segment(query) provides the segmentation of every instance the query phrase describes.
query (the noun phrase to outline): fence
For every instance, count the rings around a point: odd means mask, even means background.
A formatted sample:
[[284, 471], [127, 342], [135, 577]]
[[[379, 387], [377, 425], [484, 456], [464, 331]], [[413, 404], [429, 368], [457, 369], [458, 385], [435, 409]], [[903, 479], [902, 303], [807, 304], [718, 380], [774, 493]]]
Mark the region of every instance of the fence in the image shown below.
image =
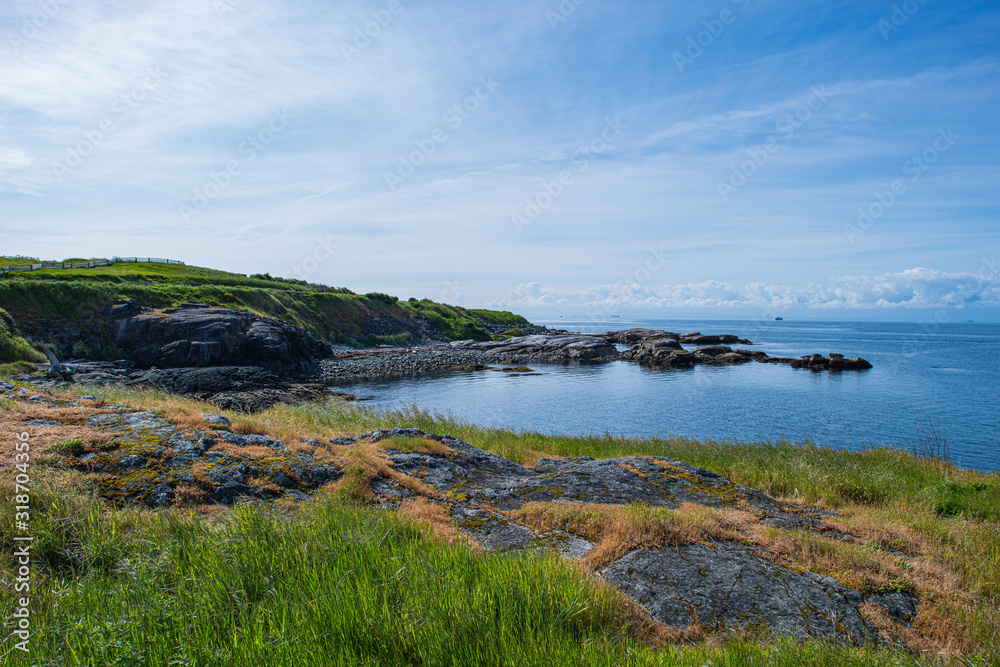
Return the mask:
[[7, 274], [48, 269], [67, 269], [90, 268], [102, 266], [108, 266], [118, 263], [154, 263], [184, 265], [182, 261], [161, 258], [123, 257], [114, 257], [106, 259], [78, 262], [44, 262], [36, 264], [0, 267], [0, 275], [6, 276]]

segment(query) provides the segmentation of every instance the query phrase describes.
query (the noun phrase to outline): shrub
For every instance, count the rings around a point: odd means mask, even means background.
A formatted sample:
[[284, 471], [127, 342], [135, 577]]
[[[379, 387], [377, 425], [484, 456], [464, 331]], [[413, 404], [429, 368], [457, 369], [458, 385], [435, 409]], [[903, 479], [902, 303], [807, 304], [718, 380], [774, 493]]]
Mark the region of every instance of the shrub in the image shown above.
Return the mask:
[[18, 333], [13, 318], [4, 310], [0, 308], [0, 361], [13, 362], [23, 361], [28, 362], [45, 362], [46, 358], [43, 354], [36, 350], [23, 338]]
[[366, 299], [384, 302], [389, 305], [392, 305], [398, 302], [398, 297], [388, 295], [383, 293], [374, 292], [364, 294]]

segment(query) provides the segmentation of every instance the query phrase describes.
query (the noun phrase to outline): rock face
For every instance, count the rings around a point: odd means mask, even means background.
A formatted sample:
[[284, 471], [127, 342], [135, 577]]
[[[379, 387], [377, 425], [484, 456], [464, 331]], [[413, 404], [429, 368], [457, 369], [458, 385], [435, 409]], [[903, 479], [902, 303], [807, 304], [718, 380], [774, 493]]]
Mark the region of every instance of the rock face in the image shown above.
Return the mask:
[[602, 338], [580, 335], [530, 335], [511, 338], [507, 340], [478, 342], [470, 341], [457, 341], [450, 344], [448, 349], [469, 350], [476, 350], [493, 353], [497, 355], [510, 355], [530, 359], [559, 361], [564, 360], [592, 360], [618, 357], [615, 346]]
[[144, 313], [118, 320], [114, 324], [114, 341], [138, 366], [168, 368], [219, 366], [256, 366], [283, 373], [300, 373], [309, 371], [318, 359], [328, 356], [332, 351], [329, 345], [298, 327], [258, 316], [245, 311], [208, 307], [197, 304], [186, 304], [178, 308], [156, 313]]

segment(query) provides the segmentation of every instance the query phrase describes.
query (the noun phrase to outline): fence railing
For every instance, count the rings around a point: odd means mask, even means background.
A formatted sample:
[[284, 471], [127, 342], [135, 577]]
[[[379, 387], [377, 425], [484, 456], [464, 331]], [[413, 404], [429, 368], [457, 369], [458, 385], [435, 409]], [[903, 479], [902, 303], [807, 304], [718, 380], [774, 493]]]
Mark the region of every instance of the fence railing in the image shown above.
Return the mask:
[[137, 257], [114, 257], [106, 259], [77, 262], [45, 262], [34, 264], [14, 266], [0, 267], [0, 276], [15, 273], [48, 269], [65, 269], [92, 268], [120, 263], [151, 263], [185, 265], [182, 261], [163, 258]]

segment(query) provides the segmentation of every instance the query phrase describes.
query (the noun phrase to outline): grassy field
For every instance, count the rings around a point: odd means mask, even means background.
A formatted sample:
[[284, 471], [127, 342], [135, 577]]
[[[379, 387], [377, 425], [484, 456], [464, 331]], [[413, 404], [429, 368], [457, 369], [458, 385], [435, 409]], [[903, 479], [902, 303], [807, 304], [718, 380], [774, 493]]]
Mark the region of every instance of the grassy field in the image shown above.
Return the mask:
[[[833, 545], [804, 531], [755, 530], [754, 540], [813, 569], [874, 590], [909, 590], [923, 601], [911, 634], [897, 638], [910, 649], [850, 649], [821, 642], [761, 641], [754, 637], [669, 633], [642, 615], [632, 603], [599, 581], [585, 565], [542, 554], [485, 554], [448, 531], [435, 530], [434, 519], [418, 511], [392, 513], [334, 489], [300, 505], [245, 506], [234, 510], [178, 507], [156, 512], [134, 508], [114, 509], [95, 497], [93, 484], [53, 464], [35, 468], [31, 503], [35, 558], [32, 604], [36, 634], [30, 659], [13, 651], [0, 660], [5, 665], [916, 665], [945, 661], [962, 665], [998, 664], [1000, 639], [1000, 479], [896, 451], [836, 452], [816, 446], [549, 436], [484, 428], [417, 411], [382, 413], [336, 402], [299, 406], [280, 405], [254, 416], [227, 412], [235, 429], [287, 438], [344, 436], [383, 426], [411, 426], [454, 436], [526, 464], [546, 455], [610, 457], [635, 454], [680, 458], [787, 500], [837, 509], [833, 524], [868, 541], [861, 545]], [[100, 389], [111, 403], [145, 408], [182, 422], [212, 407], [164, 393]], [[612, 535], [620, 528], [596, 507], [553, 510], [541, 504], [524, 508], [522, 520], [589, 527], [596, 534]], [[13, 580], [13, 519], [7, 511], [0, 519], [3, 580]], [[630, 508], [623, 514], [630, 523], [676, 522], [683, 517], [671, 511]], [[883, 545], [912, 556], [904, 559], [883, 550]], [[3, 587], [3, 605], [11, 605], [10, 588]], [[12, 487], [5, 479], [2, 494], [9, 499]]]

